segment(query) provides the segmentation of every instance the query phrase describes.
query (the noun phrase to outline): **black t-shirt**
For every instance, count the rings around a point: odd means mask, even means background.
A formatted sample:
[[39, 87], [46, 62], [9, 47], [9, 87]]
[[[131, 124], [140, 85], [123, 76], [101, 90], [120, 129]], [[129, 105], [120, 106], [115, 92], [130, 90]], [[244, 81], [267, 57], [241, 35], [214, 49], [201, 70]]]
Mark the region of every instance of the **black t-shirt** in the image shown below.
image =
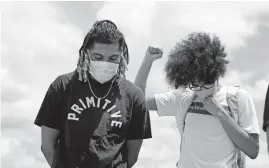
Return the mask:
[[[79, 81], [77, 71], [72, 73], [61, 75], [51, 84], [47, 92], [35, 121], [35, 124], [39, 126], [43, 125], [52, 128], [60, 130], [60, 139], [58, 147], [57, 159], [55, 168], [97, 168], [101, 167], [106, 168], [127, 168], [127, 153], [125, 144], [125, 140], [144, 139], [151, 138], [151, 130], [149, 113], [146, 106], [145, 97], [141, 89], [122, 77], [114, 82], [108, 95], [103, 99], [97, 99], [105, 96], [109, 90], [112, 82], [101, 84], [91, 78], [88, 83]], [[93, 92], [89, 88], [89, 82]]]
[[263, 129], [266, 133], [266, 129], [269, 124], [269, 84], [268, 87], [265, 100], [264, 112], [263, 119]]

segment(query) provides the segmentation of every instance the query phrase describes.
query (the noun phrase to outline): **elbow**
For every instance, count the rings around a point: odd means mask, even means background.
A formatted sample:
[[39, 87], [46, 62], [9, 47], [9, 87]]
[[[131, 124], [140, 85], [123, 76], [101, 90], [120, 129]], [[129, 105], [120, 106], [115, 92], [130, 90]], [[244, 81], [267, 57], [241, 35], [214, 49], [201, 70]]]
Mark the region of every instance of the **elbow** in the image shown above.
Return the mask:
[[255, 144], [253, 148], [249, 154], [248, 153], [249, 158], [254, 159], [256, 159], [258, 157], [259, 151], [259, 142], [255, 143]]
[[136, 163], [138, 159], [138, 156], [133, 156], [133, 157], [128, 159], [128, 167], [130, 167], [130, 168], [134, 166]]
[[138, 160], [138, 156], [134, 156], [132, 159], [133, 166]]
[[253, 153], [255, 154], [250, 154], [249, 157], [250, 158], [253, 160], [257, 158], [258, 154], [259, 153]]
[[138, 157], [134, 157], [131, 162], [132, 167], [133, 166], [137, 163]]
[[134, 163], [135, 164], [138, 160], [138, 156], [136, 156], [133, 161]]

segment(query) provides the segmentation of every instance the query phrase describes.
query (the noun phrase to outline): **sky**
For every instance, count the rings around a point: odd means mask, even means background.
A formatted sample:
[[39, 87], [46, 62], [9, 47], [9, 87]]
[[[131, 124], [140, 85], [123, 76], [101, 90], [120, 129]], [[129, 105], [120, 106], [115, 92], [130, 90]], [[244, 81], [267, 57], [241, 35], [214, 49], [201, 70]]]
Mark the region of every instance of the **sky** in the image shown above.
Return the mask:
[[[224, 84], [239, 85], [249, 92], [254, 100], [260, 127], [261, 128], [265, 94], [269, 79], [269, 52], [268, 48], [269, 40], [269, 3], [233, 2], [184, 3], [180, 2], [141, 2], [19, 2], [1, 3], [0, 9], [2, 13], [1, 22], [2, 37], [1, 46], [2, 50], [1, 61], [1, 162], [3, 168], [49, 168], [41, 151], [41, 129], [33, 124], [36, 116], [49, 85], [57, 76], [75, 70], [78, 57], [78, 51], [86, 34], [96, 20], [109, 19], [116, 23], [126, 39], [130, 54], [129, 70], [126, 75], [128, 80], [133, 81], [147, 49], [149, 45], [158, 46], [164, 49], [164, 58], [154, 62], [147, 84], [147, 94], [160, 93], [170, 89], [164, 78], [164, 65], [167, 59], [167, 55], [176, 43], [193, 31], [205, 31], [217, 35], [225, 45], [230, 62], [226, 76], [220, 81]], [[151, 118], [153, 138], [144, 141], [138, 161], [133, 168], [152, 168], [174, 167], [179, 155], [180, 137], [176, 128], [175, 119], [171, 117], [158, 117], [156, 112], [150, 111]], [[247, 159], [247, 168], [269, 168], [269, 160], [266, 145], [265, 133], [261, 130], [260, 145], [260, 154], [255, 160]]]

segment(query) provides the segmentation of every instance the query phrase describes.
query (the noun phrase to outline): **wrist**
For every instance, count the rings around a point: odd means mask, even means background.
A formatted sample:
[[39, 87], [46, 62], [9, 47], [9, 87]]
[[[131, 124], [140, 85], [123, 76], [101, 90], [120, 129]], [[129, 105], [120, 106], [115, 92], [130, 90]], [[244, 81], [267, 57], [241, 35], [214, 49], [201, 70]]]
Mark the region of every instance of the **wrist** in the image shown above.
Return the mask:
[[227, 110], [223, 109], [220, 109], [218, 113], [215, 115], [220, 118], [226, 119], [230, 117]]
[[143, 61], [143, 65], [150, 66], [153, 64], [154, 60], [153, 60], [149, 58], [148, 59], [146, 55]]

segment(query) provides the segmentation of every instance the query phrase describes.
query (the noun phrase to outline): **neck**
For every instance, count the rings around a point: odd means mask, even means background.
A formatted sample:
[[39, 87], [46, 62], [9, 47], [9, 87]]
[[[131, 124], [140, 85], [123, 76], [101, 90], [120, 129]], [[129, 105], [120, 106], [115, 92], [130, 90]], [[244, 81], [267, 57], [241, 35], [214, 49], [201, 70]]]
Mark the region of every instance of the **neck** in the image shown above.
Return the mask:
[[116, 81], [115, 82], [118, 80], [116, 79], [115, 78], [117, 78], [117, 76], [116, 74], [113, 78], [106, 82], [102, 84], [100, 83], [88, 72], [87, 75], [88, 73], [88, 78], [92, 80], [101, 85], [110, 84], [111, 84], [112, 81], [113, 83], [114, 78]]

